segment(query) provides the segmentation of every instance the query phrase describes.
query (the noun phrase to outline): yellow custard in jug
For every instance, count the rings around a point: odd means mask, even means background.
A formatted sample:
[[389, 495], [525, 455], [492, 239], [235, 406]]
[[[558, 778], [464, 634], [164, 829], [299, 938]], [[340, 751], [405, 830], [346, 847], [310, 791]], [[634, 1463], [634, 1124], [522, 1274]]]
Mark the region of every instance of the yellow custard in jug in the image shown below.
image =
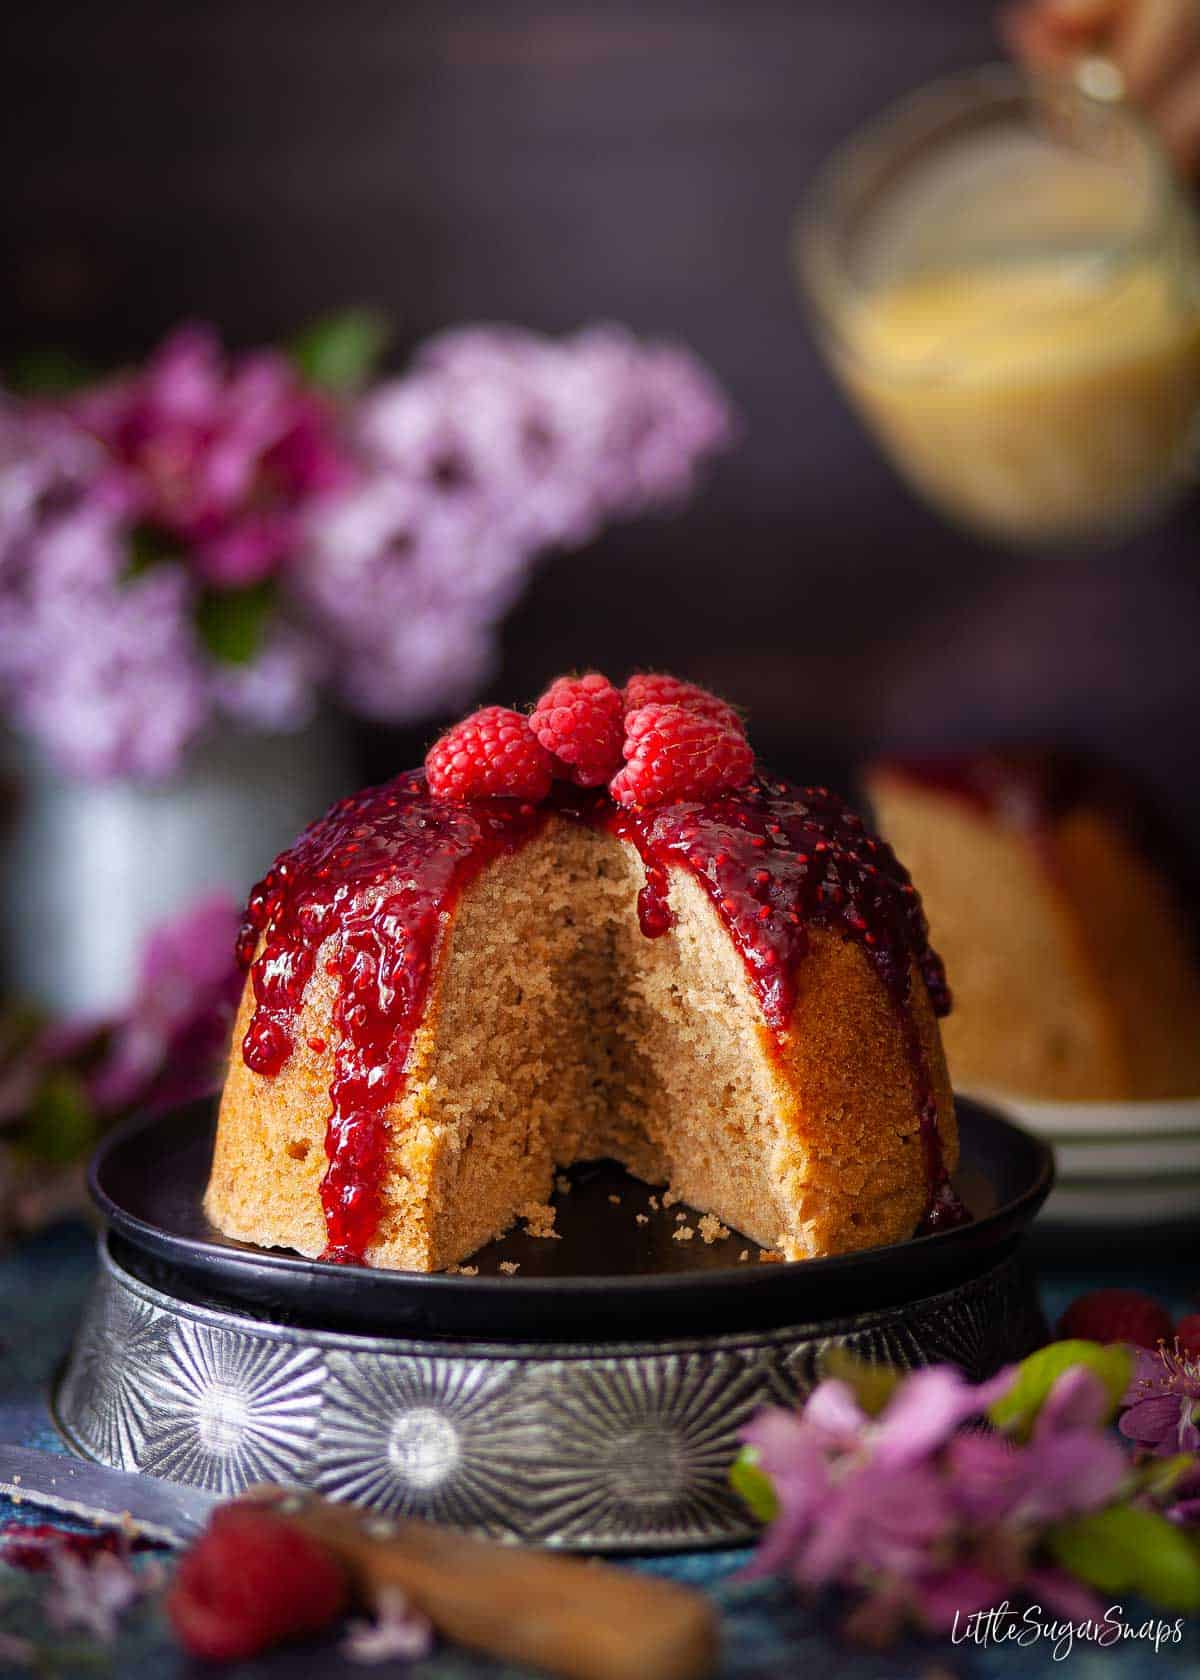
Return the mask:
[[1200, 313], [1180, 306], [1176, 277], [1166, 263], [1144, 259], [1106, 271], [1099, 257], [1090, 263], [1060, 259], [927, 275], [884, 288], [865, 300], [852, 327], [844, 371], [848, 385], [898, 464], [927, 495], [958, 517], [1016, 539], [1066, 538], [1109, 525], [1115, 530], [1166, 492], [1185, 464], [1200, 399]]
[[933, 86], [889, 114], [833, 161], [803, 230], [802, 267], [833, 366], [895, 464], [920, 492], [954, 518], [1009, 541], [1044, 542], [1111, 536], [1159, 505], [1185, 477], [1200, 409], [1200, 263], [1191, 209], [1152, 139], [1130, 111], [1088, 99], [1072, 88], [1035, 88], [1004, 72], [982, 72]]

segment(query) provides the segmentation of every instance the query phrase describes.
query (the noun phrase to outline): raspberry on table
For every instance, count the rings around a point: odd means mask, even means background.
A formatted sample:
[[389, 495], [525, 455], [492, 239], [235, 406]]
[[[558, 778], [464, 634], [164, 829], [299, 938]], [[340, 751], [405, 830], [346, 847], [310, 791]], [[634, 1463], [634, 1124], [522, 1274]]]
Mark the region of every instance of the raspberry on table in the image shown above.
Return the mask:
[[532, 730], [544, 748], [553, 756], [555, 774], [581, 787], [603, 786], [622, 765], [624, 700], [621, 694], [601, 673], [591, 672], [579, 677], [564, 676], [557, 679], [539, 699], [529, 719]]
[[1058, 1328], [1060, 1336], [1067, 1339], [1084, 1339], [1103, 1343], [1122, 1342], [1152, 1349], [1162, 1340], [1170, 1342], [1174, 1333], [1171, 1317], [1157, 1301], [1141, 1291], [1117, 1288], [1089, 1292], [1073, 1301], [1060, 1320]]
[[753, 771], [753, 755], [742, 731], [726, 723], [676, 705], [647, 704], [626, 715], [626, 737], [623, 747], [626, 764], [609, 785], [612, 798], [625, 807], [646, 806], [686, 799], [704, 799], [743, 785]]
[[627, 714], [651, 704], [673, 705], [726, 724], [745, 736], [745, 726], [739, 713], [720, 697], [697, 685], [666, 673], [637, 673], [628, 678], [624, 691], [625, 706]]
[[190, 1653], [216, 1662], [247, 1658], [282, 1640], [315, 1633], [336, 1619], [347, 1606], [348, 1586], [344, 1572], [332, 1554], [298, 1526], [270, 1510], [246, 1503], [218, 1507], [204, 1532], [183, 1557], [166, 1600], [166, 1611], [176, 1635]]
[[552, 779], [552, 761], [522, 713], [492, 705], [472, 713], [441, 736], [429, 750], [425, 761], [429, 790], [435, 797], [464, 800], [493, 797], [510, 797], [540, 801], [549, 793]]

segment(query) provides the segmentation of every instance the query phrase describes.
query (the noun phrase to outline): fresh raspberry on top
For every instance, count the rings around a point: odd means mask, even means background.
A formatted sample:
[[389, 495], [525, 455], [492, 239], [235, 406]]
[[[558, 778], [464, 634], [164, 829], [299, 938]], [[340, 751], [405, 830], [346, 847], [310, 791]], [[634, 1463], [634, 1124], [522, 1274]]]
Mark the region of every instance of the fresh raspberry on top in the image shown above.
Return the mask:
[[544, 748], [554, 757], [555, 774], [582, 787], [602, 786], [621, 767], [622, 755], [624, 701], [621, 694], [602, 674], [594, 672], [578, 677], [563, 676], [557, 679], [538, 701], [530, 718], [530, 726]]
[[207, 1528], [182, 1559], [166, 1601], [167, 1613], [177, 1637], [190, 1653], [214, 1661], [231, 1661], [252, 1656], [282, 1639], [315, 1633], [333, 1621], [346, 1607], [348, 1594], [345, 1574], [334, 1556], [298, 1526], [269, 1509], [248, 1504], [232, 1504], [216, 1509]]
[[664, 673], [639, 673], [630, 677], [625, 684], [624, 695], [627, 713], [655, 704], [676, 706], [729, 725], [744, 735], [745, 729], [742, 719], [735, 709], [721, 698], [697, 685]]
[[1200, 1361], [1200, 1312], [1184, 1315], [1175, 1326], [1175, 1335], [1184, 1358], [1189, 1361]]
[[753, 754], [740, 728], [676, 705], [650, 704], [638, 708], [626, 716], [625, 766], [610, 782], [611, 797], [625, 807], [641, 807], [688, 799], [705, 799], [741, 786], [753, 772]]
[[548, 794], [552, 779], [551, 756], [536, 738], [525, 715], [503, 707], [490, 706], [473, 713], [442, 735], [429, 750], [425, 761], [429, 790], [438, 798], [463, 800], [507, 796], [540, 802]]
[[1072, 1302], [1059, 1322], [1059, 1335], [1067, 1339], [1083, 1339], [1104, 1343], [1121, 1342], [1154, 1349], [1162, 1339], [1169, 1343], [1174, 1333], [1171, 1317], [1158, 1302], [1141, 1291], [1117, 1288], [1091, 1291]]

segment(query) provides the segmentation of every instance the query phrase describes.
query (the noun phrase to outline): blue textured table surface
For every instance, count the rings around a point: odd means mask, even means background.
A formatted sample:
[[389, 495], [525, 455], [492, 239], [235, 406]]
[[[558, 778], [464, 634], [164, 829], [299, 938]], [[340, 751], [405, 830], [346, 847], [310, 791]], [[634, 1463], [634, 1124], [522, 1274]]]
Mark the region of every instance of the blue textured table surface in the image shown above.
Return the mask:
[[[788, 1680], [794, 1676], [844, 1675], [850, 1680], [886, 1680], [905, 1675], [927, 1680], [975, 1680], [1069, 1672], [1085, 1676], [1154, 1676], [1161, 1680], [1200, 1675], [1200, 1623], [1190, 1623], [1181, 1642], [1159, 1649], [1133, 1642], [1112, 1650], [1078, 1644], [1064, 1660], [1056, 1660], [1046, 1642], [1024, 1647], [1009, 1642], [986, 1648], [943, 1640], [911, 1641], [885, 1655], [849, 1647], [836, 1635], [837, 1611], [831, 1601], [804, 1604], [782, 1583], [737, 1581], [746, 1552], [680, 1555], [637, 1565], [695, 1585], [709, 1594], [721, 1611], [723, 1632], [722, 1680]], [[82, 1226], [64, 1224], [0, 1258], [0, 1465], [5, 1441], [61, 1449], [44, 1403], [51, 1374], [66, 1349], [94, 1267], [94, 1237]], [[1183, 1252], [1139, 1259], [1125, 1236], [1097, 1248], [1041, 1244], [1037, 1252], [1047, 1314], [1052, 1324], [1068, 1300], [1088, 1288], [1117, 1283], [1148, 1288], [1177, 1312], [1195, 1309], [1196, 1267]], [[306, 1680], [345, 1674], [405, 1675], [412, 1680], [525, 1680], [519, 1671], [444, 1647], [419, 1664], [343, 1665], [333, 1645], [313, 1643], [220, 1671], [235, 1680]], [[214, 1672], [179, 1655], [154, 1609], [134, 1615], [112, 1655], [110, 1673], [171, 1680]], [[18, 1607], [5, 1610], [6, 1572], [0, 1568], [0, 1629], [26, 1632]], [[0, 1502], [0, 1521], [29, 1519], [35, 1514]], [[104, 1673], [92, 1663], [56, 1670], [63, 1675]], [[1138, 1622], [1149, 1610], [1127, 1604], [1127, 1619]]]

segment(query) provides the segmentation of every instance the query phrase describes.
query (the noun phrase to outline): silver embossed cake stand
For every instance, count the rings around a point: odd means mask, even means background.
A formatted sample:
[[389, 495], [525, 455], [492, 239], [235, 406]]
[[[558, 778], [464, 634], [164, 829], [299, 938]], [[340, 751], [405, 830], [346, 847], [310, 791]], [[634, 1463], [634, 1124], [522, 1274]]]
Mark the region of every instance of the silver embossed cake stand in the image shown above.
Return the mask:
[[71, 1446], [101, 1462], [231, 1494], [258, 1480], [289, 1481], [390, 1513], [415, 1514], [503, 1538], [585, 1550], [656, 1550], [742, 1542], [753, 1528], [726, 1482], [741, 1427], [763, 1403], [791, 1403], [811, 1385], [823, 1352], [834, 1345], [906, 1367], [948, 1359], [978, 1379], [1036, 1346], [1045, 1331], [1019, 1240], [1051, 1186], [1052, 1162], [1046, 1147], [981, 1107], [959, 1104], [965, 1167], [959, 1188], [977, 1216], [972, 1224], [865, 1254], [797, 1265], [763, 1264], [744, 1238], [678, 1241], [680, 1210], [652, 1206], [650, 1191], [608, 1164], [575, 1170], [572, 1191], [559, 1199], [560, 1242], [515, 1234], [477, 1255], [478, 1276], [421, 1276], [333, 1266], [231, 1243], [208, 1228], [198, 1208], [211, 1150], [212, 1108], [203, 1104], [112, 1138], [93, 1164], [92, 1190], [108, 1221], [97, 1281], [55, 1396], [57, 1422]]

